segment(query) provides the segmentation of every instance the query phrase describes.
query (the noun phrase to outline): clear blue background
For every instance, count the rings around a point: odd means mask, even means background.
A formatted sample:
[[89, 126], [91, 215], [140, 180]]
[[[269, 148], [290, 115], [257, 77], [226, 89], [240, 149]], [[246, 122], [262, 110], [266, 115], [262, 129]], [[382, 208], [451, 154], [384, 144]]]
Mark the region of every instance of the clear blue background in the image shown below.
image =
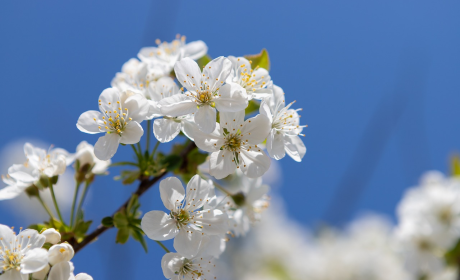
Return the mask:
[[[1, 147], [14, 140], [34, 137], [72, 151], [82, 139], [94, 143], [98, 137], [81, 133], [74, 125], [83, 111], [97, 108], [96, 100], [101, 91], [109, 86], [114, 75], [129, 58], [134, 57], [142, 46], [153, 45], [156, 38], [171, 41], [176, 33], [185, 34], [189, 41], [200, 39], [208, 43], [210, 56], [255, 54], [265, 47], [269, 51], [272, 64], [271, 75], [276, 84], [284, 88], [288, 102], [295, 99], [298, 107], [303, 107], [302, 122], [309, 124], [304, 140], [308, 150], [303, 162], [299, 164], [288, 158], [281, 161], [284, 180], [278, 192], [285, 199], [289, 215], [303, 224], [314, 227], [324, 219], [336, 225], [345, 222], [362, 210], [370, 210], [394, 216], [394, 208], [406, 188], [417, 183], [419, 177], [425, 170], [437, 169], [448, 173], [448, 158], [460, 145], [460, 120], [459, 116], [460, 92], [460, 1], [402, 0], [370, 1], [366, 0], [282, 1], [97, 1], [82, 0], [76, 1], [4, 1], [0, 5], [0, 87], [2, 122]], [[154, 242], [149, 242], [151, 253], [146, 256], [138, 244], [130, 241], [129, 246], [114, 245], [115, 230], [111, 230], [98, 242], [86, 248], [74, 258], [77, 272], [84, 271], [99, 279], [162, 279], [160, 260], [162, 253]], [[112, 171], [111, 176], [97, 180], [92, 193], [93, 197], [105, 196], [103, 200], [92, 200], [86, 205], [88, 216], [97, 222], [103, 217], [112, 213], [136, 187], [123, 186], [110, 180], [117, 171]], [[23, 220], [0, 202], [0, 223], [20, 226]], [[142, 200], [144, 211], [161, 208], [157, 189], [153, 188]], [[125, 147], [116, 155], [115, 160], [130, 158], [131, 148]]]

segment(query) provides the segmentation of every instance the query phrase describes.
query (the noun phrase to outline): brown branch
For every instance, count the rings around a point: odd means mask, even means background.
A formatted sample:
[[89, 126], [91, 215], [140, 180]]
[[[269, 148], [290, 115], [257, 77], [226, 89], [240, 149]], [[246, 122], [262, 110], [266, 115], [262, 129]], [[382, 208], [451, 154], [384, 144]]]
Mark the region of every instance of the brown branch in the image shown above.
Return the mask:
[[[109, 229], [115, 227], [113, 226], [107, 227], [101, 224], [95, 229], [95, 230], [88, 235], [80, 242], [71, 242], [74, 249], [75, 253], [79, 252], [80, 250], [93, 241], [97, 240], [97, 237]], [[150, 179], [148, 178], [142, 179], [135, 193], [133, 193], [140, 197], [142, 195], [154, 185], [169, 172], [165, 171], [154, 178]], [[190, 142], [187, 146], [181, 153], [180, 155], [184, 160], [180, 168], [182, 169], [186, 167], [188, 162], [187, 161], [187, 156], [196, 146], [194, 142]], [[118, 212], [126, 208], [131, 198], [131, 196], [123, 205], [118, 208], [118, 210], [113, 213], [112, 217]]]

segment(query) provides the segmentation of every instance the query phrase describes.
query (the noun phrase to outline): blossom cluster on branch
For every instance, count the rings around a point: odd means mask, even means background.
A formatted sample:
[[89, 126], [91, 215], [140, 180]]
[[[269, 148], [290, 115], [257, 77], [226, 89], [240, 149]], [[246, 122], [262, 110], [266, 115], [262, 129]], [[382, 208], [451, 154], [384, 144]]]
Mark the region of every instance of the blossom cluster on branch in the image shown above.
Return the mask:
[[[27, 162], [9, 167], [7, 175], [1, 178], [8, 186], [0, 190], [0, 200], [12, 199], [25, 192], [29, 197], [38, 199], [50, 217], [49, 221], [31, 226], [16, 237], [11, 229], [2, 225], [0, 232], [0, 279], [93, 279], [85, 274], [73, 275], [74, 268], [70, 260], [72, 256], [111, 227], [118, 229], [116, 243], [125, 243], [131, 236], [147, 250], [147, 243], [144, 236], [156, 241], [166, 251], [161, 264], [165, 277], [169, 279], [216, 279], [214, 261], [225, 251], [227, 236], [242, 236], [248, 232], [251, 223], [258, 221], [263, 210], [268, 207], [268, 186], [263, 184], [261, 177], [269, 170], [271, 158], [279, 160], [288, 155], [299, 163], [307, 151], [299, 136], [306, 126], [300, 124], [299, 109], [292, 109], [293, 102], [286, 105], [284, 91], [274, 84], [269, 73], [270, 62], [266, 49], [257, 55], [242, 57], [218, 57], [212, 60], [207, 53], [207, 45], [201, 41], [186, 43], [184, 35], [169, 43], [157, 41], [157, 46], [140, 49], [137, 58], [130, 59], [114, 77], [109, 88], [103, 90], [98, 99], [98, 110], [89, 110], [79, 116], [76, 127], [86, 134], [103, 134], [93, 146], [83, 140], [73, 154], [59, 148], [41, 149], [26, 142], [24, 149]], [[82, 208], [88, 190], [98, 176], [107, 174], [109, 166], [127, 166], [135, 169], [123, 170], [117, 178], [124, 184], [139, 182], [138, 190], [116, 211], [102, 220], [100, 225], [89, 233], [92, 221], [86, 219]], [[75, 189], [70, 218], [64, 219], [54, 189], [59, 177], [72, 164], [75, 171]], [[159, 194], [166, 210], [160, 206], [144, 215], [139, 211], [141, 205], [138, 198], [159, 181]], [[120, 146], [131, 145], [136, 160], [111, 163]], [[185, 139], [185, 143], [174, 145], [169, 154], [158, 148], [161, 143], [170, 142], [177, 138]], [[44, 189], [50, 189], [55, 211], [43, 201]], [[55, 233], [64, 242], [57, 245], [46, 239], [49, 232]], [[161, 241], [174, 238], [175, 253], [170, 252]], [[151, 149], [151, 135], [158, 141]], [[145, 133], [145, 147], [140, 143]], [[175, 176], [166, 177], [169, 172]]]

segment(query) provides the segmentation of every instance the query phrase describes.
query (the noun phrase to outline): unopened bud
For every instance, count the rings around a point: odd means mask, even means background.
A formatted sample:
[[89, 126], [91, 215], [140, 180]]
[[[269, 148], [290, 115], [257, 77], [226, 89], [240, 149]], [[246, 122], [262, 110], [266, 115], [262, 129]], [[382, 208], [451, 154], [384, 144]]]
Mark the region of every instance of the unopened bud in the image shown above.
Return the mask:
[[57, 245], [53, 245], [49, 250], [48, 256], [50, 265], [54, 265], [64, 261], [68, 262], [69, 261], [73, 258], [74, 254], [74, 250], [72, 246], [70, 244], [66, 243], [62, 243]]
[[33, 185], [29, 187], [25, 189], [25, 191], [28, 196], [31, 197], [37, 196], [37, 198], [39, 194], [39, 190], [37, 186]]
[[44, 235], [46, 238], [46, 242], [54, 245], [55, 244], [59, 243], [61, 241], [61, 237], [60, 233], [53, 228], [49, 228], [51, 229], [47, 229], [40, 234]]

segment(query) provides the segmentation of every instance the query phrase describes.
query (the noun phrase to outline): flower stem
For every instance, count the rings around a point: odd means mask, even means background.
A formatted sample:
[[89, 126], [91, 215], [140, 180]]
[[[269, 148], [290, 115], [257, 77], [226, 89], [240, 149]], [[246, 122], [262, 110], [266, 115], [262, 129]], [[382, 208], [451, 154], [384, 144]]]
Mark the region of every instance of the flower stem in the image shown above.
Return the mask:
[[157, 141], [152, 152], [152, 158], [153, 158], [159, 146], [160, 142], [161, 141]]
[[89, 189], [90, 183], [91, 182], [86, 181], [83, 192], [81, 196], [79, 204], [77, 208], [77, 217], [79, 212], [80, 214], [82, 207], [83, 203], [86, 197], [88, 189]]
[[50, 179], [48, 177], [49, 186], [51, 193], [54, 205], [55, 205], [56, 211], [58, 215], [59, 218], [64, 225], [65, 223], [65, 222], [60, 211], [56, 198], [54, 190], [53, 185]]
[[82, 183], [77, 181], [76, 184], [75, 189], [74, 196], [72, 204], [71, 213], [70, 221], [70, 225], [72, 228], [74, 224], [74, 220], [75, 206], [78, 194], [79, 189], [80, 189], [81, 184]]
[[137, 145], [139, 152], [139, 154], [142, 158], [142, 149], [139, 141], [137, 144]]
[[146, 150], [149, 151], [150, 143], [150, 138], [152, 123], [151, 125], [151, 120], [148, 120], [147, 123], [147, 129], [146, 146]]
[[50, 217], [50, 218], [55, 219], [55, 218], [52, 212], [47, 205], [40, 196], [39, 194], [37, 197], [37, 198], [46, 211]]
[[155, 240], [168, 254], [170, 252], [166, 246], [160, 241]]

